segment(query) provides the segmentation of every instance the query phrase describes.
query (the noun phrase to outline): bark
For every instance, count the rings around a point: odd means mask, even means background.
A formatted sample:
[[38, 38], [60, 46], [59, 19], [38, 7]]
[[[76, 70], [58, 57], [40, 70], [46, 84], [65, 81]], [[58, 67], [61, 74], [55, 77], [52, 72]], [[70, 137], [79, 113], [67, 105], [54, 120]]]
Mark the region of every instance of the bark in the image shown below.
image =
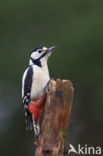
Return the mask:
[[63, 156], [64, 148], [64, 144], [66, 135], [66, 131], [68, 127], [70, 118], [71, 108], [72, 101], [73, 95], [73, 90], [72, 83], [68, 80], [62, 80], [57, 79], [56, 81], [52, 80], [49, 83], [49, 87], [48, 85], [49, 92], [47, 96], [46, 102], [44, 110], [44, 114], [43, 119], [41, 126], [41, 130], [40, 134], [38, 138], [38, 145], [36, 148], [35, 156]]

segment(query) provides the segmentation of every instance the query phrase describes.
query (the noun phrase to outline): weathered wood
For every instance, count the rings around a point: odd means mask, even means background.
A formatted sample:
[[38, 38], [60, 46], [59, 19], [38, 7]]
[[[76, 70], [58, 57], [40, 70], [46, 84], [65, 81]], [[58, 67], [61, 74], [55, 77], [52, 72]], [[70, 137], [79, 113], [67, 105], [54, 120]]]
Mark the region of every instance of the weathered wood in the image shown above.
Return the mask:
[[57, 79], [56, 81], [52, 80], [50, 81], [49, 86], [49, 93], [47, 96], [47, 98], [45, 106], [43, 120], [41, 126], [41, 130], [40, 134], [38, 138], [38, 145], [36, 149], [35, 156], [63, 156], [64, 148], [64, 140], [68, 126], [70, 118], [71, 107], [73, 95], [73, 90], [72, 83], [68, 80], [62, 80]]

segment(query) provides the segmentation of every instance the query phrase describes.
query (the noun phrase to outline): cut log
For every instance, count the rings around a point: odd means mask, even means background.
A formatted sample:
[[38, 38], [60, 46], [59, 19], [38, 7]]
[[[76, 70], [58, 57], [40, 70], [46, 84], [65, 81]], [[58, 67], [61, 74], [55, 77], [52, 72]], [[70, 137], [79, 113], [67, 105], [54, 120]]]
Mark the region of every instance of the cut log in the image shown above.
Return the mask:
[[38, 145], [36, 148], [35, 156], [63, 156], [64, 149], [64, 145], [66, 133], [67, 128], [68, 128], [70, 117], [72, 100], [73, 96], [73, 92], [74, 90], [72, 84], [69, 80], [62, 80], [57, 79], [56, 81], [52, 80], [49, 83], [49, 87], [48, 85], [49, 92], [47, 96], [46, 102], [44, 110], [44, 114], [43, 119], [41, 126], [41, 130], [38, 139]]

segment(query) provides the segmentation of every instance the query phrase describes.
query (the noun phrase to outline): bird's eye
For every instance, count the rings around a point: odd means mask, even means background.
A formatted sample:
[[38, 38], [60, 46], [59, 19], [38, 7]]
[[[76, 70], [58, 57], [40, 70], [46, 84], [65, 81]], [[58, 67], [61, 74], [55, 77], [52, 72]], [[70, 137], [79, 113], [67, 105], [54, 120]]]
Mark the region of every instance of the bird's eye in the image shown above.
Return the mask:
[[38, 53], [41, 53], [42, 51], [43, 50], [38, 50]]

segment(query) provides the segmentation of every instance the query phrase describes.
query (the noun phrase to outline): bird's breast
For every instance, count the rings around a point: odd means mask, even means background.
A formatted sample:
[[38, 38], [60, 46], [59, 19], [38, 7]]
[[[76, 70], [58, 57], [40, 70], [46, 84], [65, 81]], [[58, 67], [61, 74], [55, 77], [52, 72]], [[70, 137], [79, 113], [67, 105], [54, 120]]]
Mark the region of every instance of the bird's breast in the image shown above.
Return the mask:
[[45, 86], [46, 87], [49, 80], [50, 79], [48, 70], [49, 69], [45, 68], [44, 69], [36, 66], [34, 67], [33, 68], [33, 73], [34, 71], [33, 77], [31, 91], [31, 99], [36, 98], [34, 97], [39, 97], [43, 96], [45, 90]]

